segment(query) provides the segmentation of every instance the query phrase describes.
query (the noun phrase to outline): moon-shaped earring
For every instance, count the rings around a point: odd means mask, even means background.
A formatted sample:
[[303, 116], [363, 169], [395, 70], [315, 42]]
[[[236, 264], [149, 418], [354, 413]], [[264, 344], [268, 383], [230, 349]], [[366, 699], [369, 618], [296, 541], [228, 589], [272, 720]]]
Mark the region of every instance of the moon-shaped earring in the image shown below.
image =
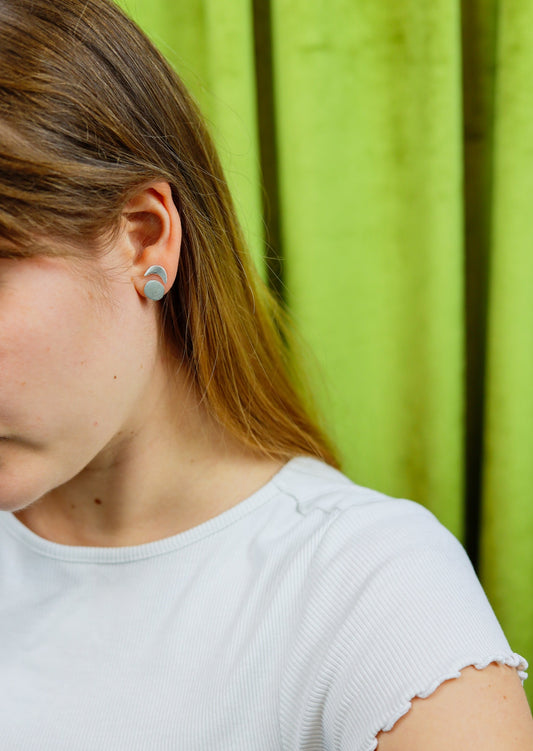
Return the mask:
[[[144, 293], [147, 298], [156, 301], [161, 300], [165, 294], [165, 287], [161, 282], [154, 280], [149, 280], [144, 287]], [[166, 270], [160, 266], [151, 266], [144, 275], [144, 277], [151, 275], [156, 275], [160, 277], [165, 284], [168, 279]]]

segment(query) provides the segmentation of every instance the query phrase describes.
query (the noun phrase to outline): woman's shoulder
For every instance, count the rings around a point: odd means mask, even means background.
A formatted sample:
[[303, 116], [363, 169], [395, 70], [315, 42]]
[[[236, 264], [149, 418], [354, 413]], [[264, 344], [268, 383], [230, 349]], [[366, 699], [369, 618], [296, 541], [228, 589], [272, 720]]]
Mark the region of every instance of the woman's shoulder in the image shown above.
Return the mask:
[[[299, 594], [299, 619], [283, 684], [282, 727], [289, 744], [307, 741], [306, 733], [313, 717], [326, 727], [334, 748], [375, 749], [377, 732], [389, 730], [409, 710], [413, 697], [429, 697], [442, 682], [458, 676], [467, 665], [481, 669], [493, 661], [516, 668], [522, 681], [526, 678], [527, 661], [512, 651], [463, 546], [427, 508], [409, 499], [395, 498], [375, 490], [356, 485], [339, 472], [315, 460], [297, 458], [278, 479], [280, 488], [292, 497], [304, 518], [321, 518], [320, 527], [315, 527], [315, 544], [306, 561], [305, 583]], [[294, 709], [302, 706], [302, 715], [295, 720]]]
[[313, 458], [296, 457], [272, 480], [278, 490], [292, 501], [292, 512], [301, 519], [301, 534], [313, 540], [308, 561], [308, 574], [327, 582], [327, 590], [338, 595], [337, 604], [343, 599], [371, 592], [381, 599], [389, 593], [393, 586], [395, 596], [414, 587], [422, 588], [444, 581], [461, 582], [470, 589], [470, 595], [483, 593], [475, 572], [463, 545], [437, 518], [432, 512], [421, 504], [409, 499], [390, 496], [377, 490], [356, 484], [341, 472]]
[[454, 546], [460, 545], [456, 539], [429, 509], [414, 500], [391, 496], [375, 489], [356, 484], [343, 473], [319, 460], [309, 457], [296, 457], [288, 463], [271, 482], [279, 492], [291, 500], [294, 511], [302, 517], [318, 517], [324, 538], [323, 543], [335, 540], [340, 543], [343, 537], [348, 545], [357, 541], [361, 544], [369, 540], [383, 539], [389, 546], [393, 542], [400, 544], [417, 539], [427, 545], [438, 538]]

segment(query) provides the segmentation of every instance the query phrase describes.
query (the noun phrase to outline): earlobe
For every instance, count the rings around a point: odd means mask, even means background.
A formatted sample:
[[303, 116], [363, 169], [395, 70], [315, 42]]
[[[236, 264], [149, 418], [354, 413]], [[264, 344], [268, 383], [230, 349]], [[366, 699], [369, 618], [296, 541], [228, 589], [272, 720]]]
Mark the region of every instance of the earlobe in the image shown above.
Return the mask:
[[[124, 217], [126, 221], [126, 230], [134, 257], [132, 265], [132, 280], [140, 296], [153, 300], [160, 300], [170, 290], [176, 278], [180, 252], [181, 238], [181, 225], [180, 218], [174, 203], [171, 188], [167, 182], [153, 183], [129, 201], [124, 211]], [[146, 277], [152, 277], [147, 282]]]

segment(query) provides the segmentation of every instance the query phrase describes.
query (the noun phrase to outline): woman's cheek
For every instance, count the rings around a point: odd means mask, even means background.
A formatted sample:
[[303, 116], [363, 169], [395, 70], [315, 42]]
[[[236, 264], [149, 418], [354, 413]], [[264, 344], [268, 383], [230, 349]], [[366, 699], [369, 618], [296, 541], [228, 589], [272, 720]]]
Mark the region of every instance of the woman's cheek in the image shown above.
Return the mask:
[[2, 386], [0, 397], [0, 425], [15, 433], [27, 431], [42, 439], [60, 413], [68, 409], [73, 396], [71, 388], [75, 374], [72, 365], [73, 351], [68, 352], [68, 325], [62, 325], [54, 318], [52, 323], [49, 316], [43, 311], [40, 317], [32, 317], [31, 321], [18, 316], [7, 332], [0, 335], [0, 375]]

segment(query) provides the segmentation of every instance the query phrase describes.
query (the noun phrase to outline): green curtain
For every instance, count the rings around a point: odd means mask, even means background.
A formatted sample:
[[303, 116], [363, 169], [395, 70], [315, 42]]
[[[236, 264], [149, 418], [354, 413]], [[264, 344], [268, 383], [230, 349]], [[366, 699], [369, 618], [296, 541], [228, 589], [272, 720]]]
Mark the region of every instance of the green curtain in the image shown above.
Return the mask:
[[[423, 503], [464, 543], [513, 649], [533, 661], [533, 459], [533, 241], [530, 203], [533, 199], [533, 5], [517, 0], [434, 0], [430, 3], [408, 0], [122, 0], [122, 6], [137, 20], [176, 67], [203, 110], [217, 144], [255, 260], [286, 303], [315, 356], [313, 376], [320, 402], [343, 455], [345, 472], [359, 484]], [[533, 699], [533, 681], [525, 681], [526, 692]]]

